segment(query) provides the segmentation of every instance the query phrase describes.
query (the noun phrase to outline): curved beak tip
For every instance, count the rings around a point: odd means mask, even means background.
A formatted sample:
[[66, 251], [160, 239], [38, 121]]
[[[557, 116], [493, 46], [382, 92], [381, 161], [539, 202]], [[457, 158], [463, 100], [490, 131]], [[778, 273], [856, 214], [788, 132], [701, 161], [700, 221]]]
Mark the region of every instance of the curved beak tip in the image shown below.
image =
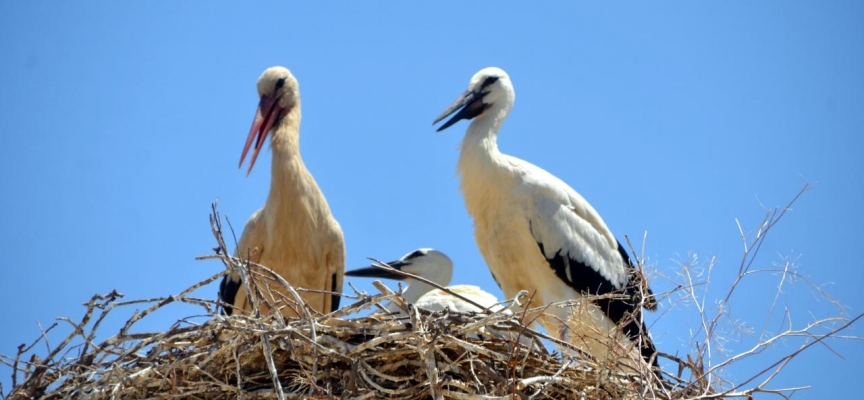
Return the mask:
[[252, 146], [253, 138], [255, 139], [254, 149], [250, 158], [250, 164], [246, 176], [250, 174], [252, 169], [269, 132], [272, 128], [281, 111], [278, 106], [276, 99], [271, 98], [263, 95], [260, 100], [255, 116], [242, 152], [238, 168], [241, 168], [244, 160], [248, 152]]

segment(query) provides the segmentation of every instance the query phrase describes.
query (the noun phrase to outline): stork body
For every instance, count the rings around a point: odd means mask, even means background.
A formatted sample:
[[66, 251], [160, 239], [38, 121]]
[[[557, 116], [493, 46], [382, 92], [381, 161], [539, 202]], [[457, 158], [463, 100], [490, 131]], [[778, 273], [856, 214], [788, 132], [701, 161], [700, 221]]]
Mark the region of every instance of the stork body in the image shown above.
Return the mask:
[[[241, 165], [252, 143], [253, 138], [257, 138], [247, 174], [250, 172], [268, 134], [272, 132], [271, 137], [272, 158], [270, 191], [263, 207], [252, 214], [247, 222], [236, 250], [236, 256], [268, 267], [295, 287], [341, 293], [344, 270], [345, 250], [343, 236], [340, 226], [331, 213], [327, 202], [316, 182], [305, 166], [299, 152], [299, 131], [301, 112], [298, 82], [286, 68], [273, 67], [266, 70], [258, 80], [257, 87], [261, 100], [241, 157]], [[225, 277], [220, 287], [220, 299], [228, 305], [224, 311], [230, 315], [234, 309], [250, 310], [248, 299], [242, 284], [240, 275], [235, 273]], [[304, 301], [318, 312], [327, 313], [338, 308], [340, 297], [334, 294], [301, 292]], [[287, 306], [281, 310], [285, 316], [297, 316], [297, 307]], [[278, 295], [294, 299], [276, 284], [269, 287]]]
[[[424, 282], [373, 266], [345, 272], [345, 276], [368, 277], [403, 280], [409, 284], [403, 295], [406, 302], [420, 309], [435, 312], [447, 309], [460, 313], [479, 312], [485, 309], [511, 316], [512, 310], [503, 307], [495, 296], [474, 285], [458, 285], [448, 286], [452, 278], [453, 264], [449, 257], [440, 251], [428, 248], [421, 248], [407, 254], [398, 260], [385, 263], [394, 268], [424, 278], [457, 294], [470, 302]], [[513, 331], [482, 327], [476, 333], [476, 337], [482, 339], [488, 337], [507, 338], [518, 341], [523, 345], [538, 351], [545, 351], [539, 342]], [[395, 313], [402, 312], [397, 305], [391, 303], [386, 306], [388, 312]]]
[[[649, 360], [656, 351], [640, 318], [643, 295], [650, 295], [639, 290], [639, 275], [632, 265], [626, 252], [591, 205], [566, 183], [535, 165], [500, 152], [497, 145], [498, 132], [514, 104], [515, 92], [507, 74], [498, 68], [485, 68], [473, 76], [468, 89], [435, 123], [455, 113], [439, 130], [443, 130], [462, 119], [473, 119], [462, 142], [458, 165], [461, 182], [460, 186], [468, 212], [474, 219], [475, 239], [493, 275], [506, 297], [512, 297], [522, 289], [534, 294], [532, 307], [576, 299], [577, 305], [572, 308], [551, 307], [538, 319], [545, 328], [599, 359], [622, 354], [632, 358], [631, 353]], [[616, 294], [623, 298], [580, 301], [583, 297]]]
[[[451, 282], [453, 270], [453, 263], [447, 255], [439, 251], [428, 248], [421, 248], [407, 254], [398, 260], [385, 263], [394, 268], [426, 279], [440, 286], [445, 287], [483, 307], [496, 311], [502, 309], [497, 298], [493, 295], [476, 286], [470, 285], [462, 285], [448, 286]], [[440, 311], [446, 308], [459, 312], [477, 312], [482, 310], [472, 304], [441, 290], [430, 284], [374, 266], [369, 266], [363, 268], [347, 271], [345, 276], [364, 277], [374, 277], [399, 280], [405, 281], [409, 286], [402, 295], [405, 301], [419, 308], [431, 311]], [[397, 312], [401, 310], [395, 305], [391, 303], [386, 306], [388, 311]]]

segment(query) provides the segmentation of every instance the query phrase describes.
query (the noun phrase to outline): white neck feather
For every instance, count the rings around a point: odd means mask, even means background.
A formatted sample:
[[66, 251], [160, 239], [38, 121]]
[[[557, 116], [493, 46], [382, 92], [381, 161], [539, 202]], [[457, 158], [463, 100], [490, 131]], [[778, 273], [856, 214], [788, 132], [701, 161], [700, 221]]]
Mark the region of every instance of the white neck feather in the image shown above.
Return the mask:
[[[449, 285], [453, 274], [453, 267], [449, 259], [445, 260], [438, 260], [430, 258], [425, 258], [431, 256], [429, 256], [416, 260], [416, 264], [410, 266], [404, 271], [414, 274], [438, 285], [438, 286], [445, 287]], [[409, 278], [404, 281], [409, 285], [402, 297], [409, 303], [415, 303], [424, 295], [438, 287], [412, 278]]]
[[320, 191], [314, 179], [306, 167], [300, 155], [299, 142], [300, 108], [298, 103], [283, 119], [280, 124], [272, 133], [271, 142], [272, 154], [271, 177], [270, 191], [268, 196], [267, 207], [279, 207], [270, 212], [276, 218], [290, 218], [296, 224], [309, 222], [323, 211], [327, 210], [327, 204]]
[[[403, 296], [405, 300], [409, 303], [415, 303], [420, 297], [433, 290], [437, 288], [426, 283], [417, 281], [413, 279], [410, 279], [406, 281], [409, 285], [405, 292]], [[447, 283], [444, 284], [438, 283], [442, 286], [446, 286]]]
[[489, 180], [501, 180], [499, 175], [508, 171], [504, 156], [499, 150], [497, 144], [497, 136], [500, 129], [509, 112], [509, 107], [493, 107], [472, 122], [468, 128], [462, 143], [457, 168], [458, 172], [461, 177], [460, 188], [463, 193], [469, 213], [476, 217], [474, 211], [479, 209], [492, 198], [497, 197], [497, 193], [489, 192], [496, 187], [488, 184]]
[[497, 136], [500, 129], [509, 112], [509, 108], [493, 106], [482, 115], [474, 119], [469, 126], [463, 139], [461, 146], [461, 155], [460, 159], [466, 157], [475, 157], [484, 155], [491, 159], [500, 156], [497, 145]]

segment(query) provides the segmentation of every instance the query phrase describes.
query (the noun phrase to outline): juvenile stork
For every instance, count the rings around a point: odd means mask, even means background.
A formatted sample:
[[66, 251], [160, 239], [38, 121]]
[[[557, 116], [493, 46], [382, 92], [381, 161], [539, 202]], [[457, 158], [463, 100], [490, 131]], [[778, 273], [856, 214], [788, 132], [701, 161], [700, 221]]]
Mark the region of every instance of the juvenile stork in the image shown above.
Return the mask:
[[[429, 248], [421, 248], [407, 254], [398, 260], [385, 263], [395, 269], [424, 278], [440, 286], [444, 287], [486, 308], [496, 311], [502, 309], [497, 298], [493, 295], [476, 286], [470, 285], [462, 285], [448, 286], [451, 281], [453, 270], [453, 263], [447, 255], [439, 251]], [[373, 266], [369, 266], [345, 272], [345, 276], [362, 277], [373, 277], [405, 281], [409, 285], [403, 296], [406, 302], [413, 304], [417, 307], [431, 311], [440, 311], [446, 308], [462, 313], [481, 311], [478, 307], [424, 282], [380, 268]], [[395, 304], [389, 303], [386, 307], [389, 312], [398, 312], [399, 308]]]
[[[255, 143], [247, 174], [251, 172], [257, 157], [269, 133], [272, 152], [271, 181], [269, 194], [263, 207], [252, 214], [247, 223], [236, 250], [236, 256], [268, 267], [295, 287], [338, 293], [342, 291], [345, 256], [343, 234], [316, 182], [305, 166], [299, 152], [299, 130], [301, 115], [299, 83], [287, 68], [272, 67], [265, 70], [256, 83], [260, 102], [240, 158], [241, 167], [254, 138]], [[236, 273], [225, 277], [221, 283], [219, 297], [226, 305], [224, 312], [229, 315], [236, 309], [250, 309], [240, 275]], [[340, 299], [339, 295], [301, 291], [304, 301], [318, 312], [327, 313], [338, 308]], [[297, 316], [293, 306], [286, 306], [281, 310], [284, 316]], [[270, 285], [272, 290], [293, 299], [276, 285]]]
[[[464, 119], [472, 119], [462, 142], [457, 168], [461, 178], [460, 187], [469, 213], [474, 219], [475, 239], [493, 275], [507, 298], [522, 290], [535, 294], [531, 307], [571, 300], [578, 304], [571, 309], [551, 307], [538, 319], [547, 330], [601, 360], [624, 354], [638, 365], [639, 355], [656, 366], [655, 349], [641, 318], [641, 307], [655, 309], [650, 290], [641, 288], [641, 276], [634, 268], [627, 253], [591, 205], [570, 186], [546, 171], [526, 161], [500, 153], [497, 144], [498, 132], [514, 104], [515, 92], [508, 75], [502, 69], [492, 67], [481, 70], [473, 76], [466, 91], [434, 121], [433, 125], [452, 115], [437, 131], [441, 131]], [[590, 301], [581, 301], [586, 296], [594, 296]]]

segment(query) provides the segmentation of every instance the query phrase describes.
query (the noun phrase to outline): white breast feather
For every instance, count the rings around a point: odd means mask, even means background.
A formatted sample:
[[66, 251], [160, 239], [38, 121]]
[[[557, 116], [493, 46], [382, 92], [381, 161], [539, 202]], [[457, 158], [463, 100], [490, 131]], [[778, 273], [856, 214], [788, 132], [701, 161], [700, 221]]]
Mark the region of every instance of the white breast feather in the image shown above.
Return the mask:
[[[462, 313], [471, 312], [477, 312], [482, 310], [474, 306], [439, 289], [435, 289], [428, 292], [422, 296], [414, 303], [419, 308], [431, 311], [440, 311], [449, 307], [450, 310]], [[492, 307], [491, 311], [496, 311], [502, 309], [497, 298], [489, 293], [484, 291], [477, 286], [469, 285], [455, 285], [447, 288], [460, 295], [486, 308]]]

